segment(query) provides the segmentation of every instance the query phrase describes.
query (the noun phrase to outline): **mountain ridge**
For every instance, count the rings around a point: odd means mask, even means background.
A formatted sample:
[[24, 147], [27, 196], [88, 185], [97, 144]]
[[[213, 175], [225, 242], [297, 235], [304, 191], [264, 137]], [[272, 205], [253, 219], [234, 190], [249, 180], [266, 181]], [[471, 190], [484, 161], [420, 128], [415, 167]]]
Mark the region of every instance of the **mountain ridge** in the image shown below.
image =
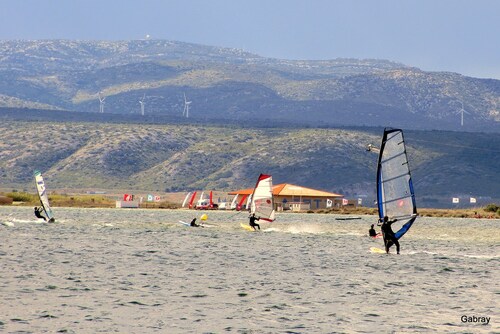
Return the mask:
[[[472, 78], [449, 72], [427, 72], [395, 62], [369, 59], [297, 60], [283, 60], [262, 57], [242, 50], [160, 40], [116, 41], [85, 41], [47, 40], [43, 41], [0, 41], [0, 107], [17, 107], [62, 109], [96, 113], [99, 109], [98, 92], [106, 96], [105, 112], [121, 114], [139, 113], [139, 98], [146, 94], [145, 112], [154, 115], [182, 115], [184, 93], [193, 101], [190, 111], [193, 117], [220, 118], [245, 122], [255, 119], [292, 120], [299, 124], [340, 126], [345, 125], [387, 126], [422, 129], [481, 131], [500, 131], [500, 80]], [[460, 124], [462, 106], [465, 111], [464, 126]]]

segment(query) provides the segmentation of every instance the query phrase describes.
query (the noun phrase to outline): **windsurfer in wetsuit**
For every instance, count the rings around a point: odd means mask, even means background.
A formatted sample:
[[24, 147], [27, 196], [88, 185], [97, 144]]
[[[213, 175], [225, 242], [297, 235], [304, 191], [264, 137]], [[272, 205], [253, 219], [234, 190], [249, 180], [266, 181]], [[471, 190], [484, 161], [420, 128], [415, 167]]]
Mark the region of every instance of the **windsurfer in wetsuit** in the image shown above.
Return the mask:
[[396, 223], [397, 219], [389, 220], [387, 216], [384, 216], [383, 221], [381, 227], [382, 232], [385, 246], [386, 253], [389, 253], [389, 249], [393, 244], [396, 245], [397, 253], [398, 254], [400, 254], [400, 246], [397, 238], [392, 230], [391, 226], [395, 221]]
[[37, 207], [34, 207], [34, 213], [37, 218], [45, 219], [44, 220], [44, 221], [48, 220], [42, 215], [41, 214], [41, 208]]
[[196, 224], [196, 218], [195, 218], [191, 221], [190, 226], [193, 227], [198, 227], [201, 225]]
[[255, 217], [255, 214], [252, 214], [249, 218], [249, 224], [255, 231], [256, 229], [256, 225], [260, 231], [260, 225], [254, 222], [257, 220], [260, 220], [260, 217]]
[[374, 224], [372, 224], [370, 229], [369, 230], [369, 236], [372, 237], [376, 237], [377, 235], [377, 233], [374, 228]]

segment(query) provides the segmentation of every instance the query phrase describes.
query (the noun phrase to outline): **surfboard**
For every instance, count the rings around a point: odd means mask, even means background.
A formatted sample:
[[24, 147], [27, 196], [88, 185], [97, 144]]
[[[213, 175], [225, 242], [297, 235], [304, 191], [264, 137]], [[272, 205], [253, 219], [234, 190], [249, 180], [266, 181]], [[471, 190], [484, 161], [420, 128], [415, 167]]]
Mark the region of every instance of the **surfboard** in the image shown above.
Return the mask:
[[371, 247], [370, 250], [371, 253], [380, 253], [384, 254], [386, 253], [385, 250], [375, 247]]
[[179, 223], [187, 227], [191, 227], [190, 224], [191, 223], [187, 223], [183, 221], [179, 221]]
[[247, 224], [240, 223], [240, 226], [244, 229], [248, 231], [253, 231], [251, 232], [256, 231], [249, 225], [245, 225]]

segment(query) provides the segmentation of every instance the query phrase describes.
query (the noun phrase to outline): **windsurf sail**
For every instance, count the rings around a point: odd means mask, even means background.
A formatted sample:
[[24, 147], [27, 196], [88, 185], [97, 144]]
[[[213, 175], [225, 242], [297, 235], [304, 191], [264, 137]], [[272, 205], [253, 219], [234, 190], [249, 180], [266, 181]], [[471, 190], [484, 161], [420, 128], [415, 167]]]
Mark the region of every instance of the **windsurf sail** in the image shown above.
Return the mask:
[[49, 201], [44, 181], [40, 171], [35, 171], [34, 174], [35, 181], [36, 187], [40, 202], [48, 220], [50, 221], [54, 221], [54, 217]]
[[268, 221], [274, 221], [275, 217], [274, 203], [272, 190], [273, 190], [272, 180], [272, 176], [270, 175], [261, 174], [258, 179], [252, 195], [251, 196], [250, 210], [250, 214], [254, 214], [261, 219]]
[[213, 195], [212, 191], [210, 191], [209, 196], [209, 207], [212, 208], [214, 207], [213, 199]]
[[242, 209], [243, 203], [245, 200], [246, 198], [247, 200], [248, 195], [243, 195], [241, 199], [237, 205], [236, 208], [237, 211], [240, 211]]
[[401, 129], [395, 129], [385, 128], [380, 149], [378, 161], [377, 176], [377, 199], [379, 218], [382, 220], [385, 215], [392, 219], [397, 218], [397, 222], [393, 226], [395, 231], [397, 223], [400, 229], [395, 234], [397, 239], [401, 238], [411, 227], [417, 216], [417, 211], [414, 192], [406, 150], [403, 132]]
[[192, 208], [193, 207], [193, 203], [195, 199], [197, 193], [198, 192], [194, 191], [190, 200], [189, 204], [189, 208]]
[[247, 198], [246, 205], [245, 203], [245, 208], [248, 210], [250, 210], [250, 208], [252, 200], [252, 194], [250, 194]]
[[233, 199], [231, 203], [230, 208], [231, 210], [236, 209], [237, 203], [236, 203], [238, 196], [238, 194], [236, 194]]
[[191, 195], [191, 192], [189, 192], [185, 197], [185, 198], [182, 204], [182, 207], [186, 207], [185, 206], [188, 200]]

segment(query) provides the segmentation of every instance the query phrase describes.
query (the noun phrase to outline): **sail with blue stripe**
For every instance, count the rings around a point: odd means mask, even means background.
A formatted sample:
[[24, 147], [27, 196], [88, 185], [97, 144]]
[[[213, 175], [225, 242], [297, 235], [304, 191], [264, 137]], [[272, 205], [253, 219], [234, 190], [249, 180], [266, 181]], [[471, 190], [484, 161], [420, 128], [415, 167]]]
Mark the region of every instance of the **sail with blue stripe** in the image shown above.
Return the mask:
[[[397, 239], [401, 238], [411, 227], [417, 216], [417, 211], [415, 199], [415, 195], [408, 161], [403, 133], [402, 129], [395, 129], [385, 128], [379, 155], [377, 173], [377, 198], [379, 217], [382, 221], [384, 216], [388, 216], [392, 221], [395, 217], [398, 221], [392, 225]], [[396, 230], [398, 225], [400, 230]]]
[[34, 174], [35, 181], [37, 192], [38, 193], [40, 202], [45, 212], [47, 219], [51, 222], [55, 221], [54, 220], [54, 215], [50, 205], [47, 192], [43, 178], [40, 171], [35, 171]]

